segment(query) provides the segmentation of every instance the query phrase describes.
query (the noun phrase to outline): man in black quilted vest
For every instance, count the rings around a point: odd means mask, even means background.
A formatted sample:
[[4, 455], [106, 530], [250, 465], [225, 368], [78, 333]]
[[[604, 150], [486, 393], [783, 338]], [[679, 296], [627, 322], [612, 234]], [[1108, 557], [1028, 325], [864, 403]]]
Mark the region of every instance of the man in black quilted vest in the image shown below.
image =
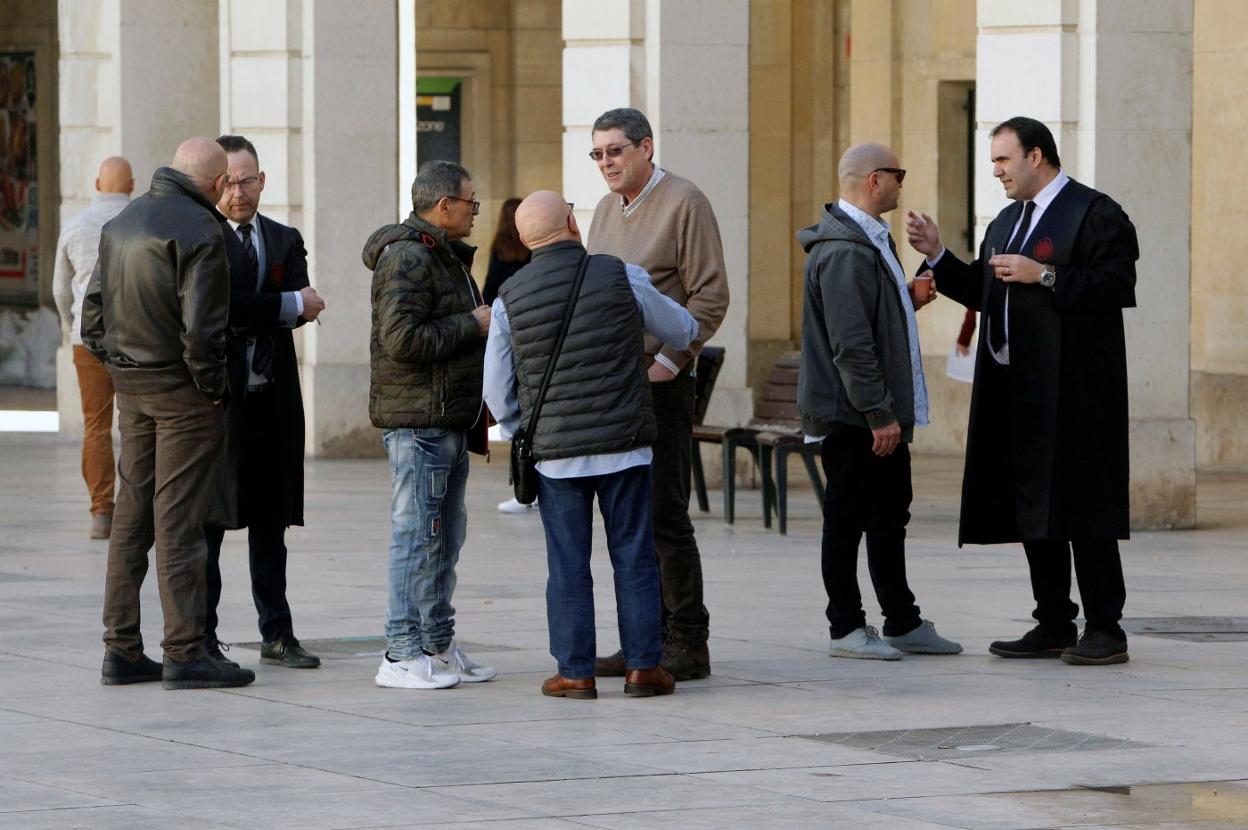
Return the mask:
[[[643, 337], [648, 332], [676, 350], [686, 349], [698, 335], [698, 323], [681, 305], [657, 292], [645, 270], [605, 254], [587, 258], [571, 205], [553, 191], [538, 191], [524, 200], [515, 214], [521, 239], [533, 252], [532, 261], [504, 285], [492, 308], [484, 371], [484, 398], [508, 438], [523, 427], [532, 437], [537, 466], [540, 510], [546, 535], [548, 561], [547, 608], [551, 650], [559, 671], [542, 684], [547, 696], [596, 699], [594, 672], [596, 652], [592, 578], [590, 568], [594, 498], [602, 511], [614, 575], [620, 640], [626, 663], [625, 695], [641, 697], [674, 692], [673, 676], [659, 666], [662, 646], [659, 583], [652, 522], [650, 466], [656, 427], [648, 380]], [[529, 423], [581, 265], [586, 270], [536, 425]]]

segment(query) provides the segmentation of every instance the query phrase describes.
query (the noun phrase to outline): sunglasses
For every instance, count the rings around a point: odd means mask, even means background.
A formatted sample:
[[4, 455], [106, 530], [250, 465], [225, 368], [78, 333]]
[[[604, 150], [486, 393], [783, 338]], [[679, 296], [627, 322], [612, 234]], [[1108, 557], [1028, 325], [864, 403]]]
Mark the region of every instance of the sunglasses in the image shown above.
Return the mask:
[[630, 142], [629, 144], [623, 145], [610, 145], [605, 148], [595, 148], [588, 153], [589, 157], [596, 162], [602, 160], [604, 155], [609, 158], [617, 158], [629, 147], [634, 146], [638, 146], [638, 142]]
[[886, 167], [881, 167], [872, 171], [873, 173], [880, 172], [885, 172], [894, 174], [899, 185], [903, 182], [907, 172], [905, 169]]

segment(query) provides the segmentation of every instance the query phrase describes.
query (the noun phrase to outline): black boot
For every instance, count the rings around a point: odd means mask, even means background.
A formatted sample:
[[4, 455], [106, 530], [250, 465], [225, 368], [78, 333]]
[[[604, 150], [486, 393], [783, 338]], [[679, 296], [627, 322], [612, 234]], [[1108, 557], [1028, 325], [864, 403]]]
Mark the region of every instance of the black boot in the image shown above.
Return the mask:
[[255, 678], [254, 672], [224, 663], [218, 661], [201, 650], [195, 659], [185, 662], [177, 662], [166, 656], [163, 663], [162, 684], [165, 689], [197, 689], [238, 687], [245, 686], [253, 682]]
[[162, 677], [162, 665], [144, 655], [135, 660], [131, 660], [106, 649], [101, 672], [101, 684], [106, 685], [125, 685], [139, 683], [160, 681]]
[[711, 674], [709, 662], [709, 652], [706, 642], [695, 645], [670, 637], [664, 642], [660, 665], [677, 681], [685, 681], [705, 678]]
[[1062, 662], [1073, 665], [1108, 665], [1128, 662], [1129, 658], [1125, 635], [1117, 636], [1086, 625], [1082, 636], [1077, 644], [1064, 650], [1061, 655]]
[[1007, 658], [1034, 659], [1050, 658], [1055, 659], [1061, 657], [1064, 650], [1076, 644], [1076, 635], [1073, 629], [1068, 633], [1058, 633], [1038, 625], [1019, 639], [1010, 641], [995, 641], [989, 647], [990, 654]]
[[320, 659], [306, 651], [293, 634], [285, 634], [272, 641], [263, 641], [261, 649], [261, 663], [292, 668], [316, 668], [320, 666]]

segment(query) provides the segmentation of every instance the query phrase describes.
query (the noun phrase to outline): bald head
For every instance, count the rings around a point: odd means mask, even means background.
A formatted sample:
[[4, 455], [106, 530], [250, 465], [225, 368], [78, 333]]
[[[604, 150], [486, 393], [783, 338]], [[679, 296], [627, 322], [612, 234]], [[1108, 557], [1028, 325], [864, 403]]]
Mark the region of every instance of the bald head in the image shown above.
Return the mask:
[[105, 159], [101, 164], [96, 181], [96, 191], [103, 193], [132, 193], [134, 184], [131, 166], [125, 158], [118, 156], [112, 156]]
[[897, 155], [887, 146], [874, 143], [863, 143], [849, 147], [842, 156], [838, 165], [838, 174], [841, 198], [876, 217], [897, 207], [903, 173], [896, 173], [900, 166]]
[[185, 140], [177, 149], [170, 167], [183, 173], [192, 179], [203, 193], [215, 204], [220, 198], [227, 169], [228, 160], [226, 152], [215, 140], [204, 137], [195, 137]]
[[569, 205], [560, 194], [550, 191], [537, 191], [524, 199], [516, 210], [515, 221], [521, 241], [532, 250], [560, 241], [581, 239]]

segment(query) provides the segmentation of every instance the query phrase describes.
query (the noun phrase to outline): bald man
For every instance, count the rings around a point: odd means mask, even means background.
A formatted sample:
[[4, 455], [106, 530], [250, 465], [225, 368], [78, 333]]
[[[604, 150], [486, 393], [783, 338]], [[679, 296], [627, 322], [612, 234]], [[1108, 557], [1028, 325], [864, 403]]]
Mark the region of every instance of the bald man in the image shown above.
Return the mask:
[[[803, 427], [809, 441], [819, 441], [826, 482], [821, 566], [827, 595], [832, 657], [897, 660], [905, 654], [958, 654], [962, 646], [939, 636], [931, 622], [922, 619], [906, 578], [904, 541], [912, 496], [909, 445], [915, 427], [928, 423], [928, 402], [921, 361], [915, 312], [936, 297], [930, 277], [907, 284], [884, 214], [897, 207], [905, 173], [892, 149], [878, 144], [858, 144], [846, 150], [838, 165], [840, 200], [825, 206], [821, 223], [799, 231], [798, 240], [807, 254], [798, 401]], [[865, 533], [870, 575], [884, 616], [883, 638], [866, 621], [857, 579], [858, 546]]]
[[[224, 240], [215, 209], [227, 176], [227, 154], [213, 139], [192, 137], [179, 146], [171, 166], [156, 170], [149, 191], [129, 204], [102, 229], [98, 262], [82, 304], [82, 343], [105, 365], [116, 391], [121, 439], [119, 470], [121, 481], [110, 539], [103, 610], [105, 654], [100, 680], [107, 686], [160, 681], [169, 689], [242, 686], [254, 681], [254, 672], [216, 661], [204, 649], [207, 548], [203, 528], [214, 498], [224, 423], [223, 401], [227, 394], [226, 337], [229, 297], [229, 276]], [[140, 628], [140, 592], [154, 543], [164, 620], [163, 665], [145, 656]]]
[[111, 435], [114, 393], [112, 382], [103, 365], [81, 343], [81, 310], [87, 284], [96, 265], [102, 226], [118, 214], [127, 204], [134, 185], [130, 163], [120, 156], [112, 156], [102, 162], [95, 183], [96, 192], [88, 206], [65, 224], [58, 239], [53, 280], [53, 293], [64, 331], [68, 332], [79, 386], [84, 425], [81, 469], [90, 497], [90, 539], [108, 539], [114, 507], [115, 468]]
[[[508, 438], [523, 430], [531, 436], [539, 480], [539, 506], [546, 535], [548, 563], [547, 608], [551, 652], [559, 671], [542, 684], [543, 695], [582, 699], [596, 698], [593, 587], [590, 566], [594, 498], [602, 513], [614, 573], [620, 641], [625, 663], [625, 695], [635, 696], [665, 695], [674, 691], [674, 678], [659, 665], [662, 652], [659, 579], [651, 512], [651, 448], [657, 433], [643, 337], [650, 335], [664, 347], [682, 352], [699, 337], [698, 323], [683, 306], [654, 289], [647, 271], [608, 255], [587, 255], [571, 206], [557, 193], [542, 190], [526, 198], [515, 212], [521, 241], [533, 251], [532, 261], [504, 283], [492, 308], [484, 371], [484, 398]], [[556, 335], [578, 281], [582, 281], [537, 424], [531, 418], [544, 374], [555, 353]]]

